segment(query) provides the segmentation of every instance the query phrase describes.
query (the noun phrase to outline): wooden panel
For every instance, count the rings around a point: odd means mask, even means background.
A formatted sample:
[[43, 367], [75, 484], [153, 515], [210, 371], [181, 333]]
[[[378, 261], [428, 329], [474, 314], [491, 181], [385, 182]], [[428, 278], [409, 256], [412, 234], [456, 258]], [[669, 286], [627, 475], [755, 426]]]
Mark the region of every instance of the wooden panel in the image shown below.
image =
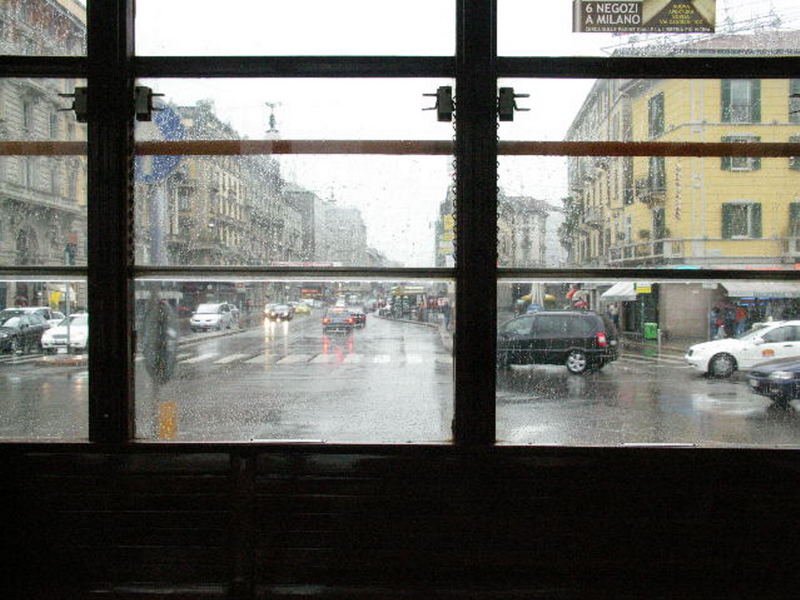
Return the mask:
[[4, 546], [11, 551], [3, 586], [23, 590], [26, 597], [181, 598], [221, 597], [250, 598], [407, 598], [425, 590], [425, 597], [508, 598], [624, 598], [721, 597], [734, 594], [765, 598], [792, 597], [799, 578], [791, 560], [800, 545], [800, 524], [793, 518], [800, 485], [800, 465], [791, 454], [765, 451], [686, 451], [586, 449], [494, 449], [473, 452], [451, 447], [253, 449], [245, 446], [217, 452], [124, 447], [22, 452], [0, 448], [4, 467]]

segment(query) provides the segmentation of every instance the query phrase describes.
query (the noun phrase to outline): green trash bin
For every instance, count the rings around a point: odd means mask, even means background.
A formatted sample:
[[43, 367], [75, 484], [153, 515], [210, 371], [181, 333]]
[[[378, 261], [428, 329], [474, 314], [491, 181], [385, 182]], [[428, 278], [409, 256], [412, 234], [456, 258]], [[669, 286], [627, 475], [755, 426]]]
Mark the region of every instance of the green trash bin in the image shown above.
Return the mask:
[[651, 340], [657, 339], [658, 335], [658, 324], [651, 322], [645, 322], [643, 325], [643, 331], [644, 339]]

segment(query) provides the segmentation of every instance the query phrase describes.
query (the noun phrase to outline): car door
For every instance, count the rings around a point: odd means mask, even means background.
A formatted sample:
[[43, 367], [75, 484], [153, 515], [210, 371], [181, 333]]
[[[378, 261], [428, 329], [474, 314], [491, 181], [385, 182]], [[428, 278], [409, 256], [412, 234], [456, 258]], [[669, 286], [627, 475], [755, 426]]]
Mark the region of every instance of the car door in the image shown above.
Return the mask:
[[761, 342], [748, 344], [742, 353], [742, 357], [739, 362], [741, 368], [747, 369], [760, 362], [781, 358], [793, 357], [800, 355], [800, 327], [786, 324], [773, 328], [760, 336]]
[[533, 324], [534, 316], [524, 316], [512, 320], [503, 325], [498, 333], [497, 348], [498, 357], [504, 362], [516, 364], [532, 362], [528, 357], [529, 352], [532, 341], [531, 333]]
[[567, 315], [551, 314], [535, 314], [530, 352], [533, 358], [533, 362], [541, 364], [553, 364], [561, 362], [561, 356], [564, 351], [566, 342]]

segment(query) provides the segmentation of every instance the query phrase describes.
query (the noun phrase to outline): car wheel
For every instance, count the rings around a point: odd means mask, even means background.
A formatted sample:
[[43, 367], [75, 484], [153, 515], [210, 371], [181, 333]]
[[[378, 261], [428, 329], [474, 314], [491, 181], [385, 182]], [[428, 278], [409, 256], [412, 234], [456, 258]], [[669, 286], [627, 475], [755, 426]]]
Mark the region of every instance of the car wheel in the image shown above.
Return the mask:
[[770, 397], [775, 405], [781, 408], [788, 408], [789, 404], [789, 395], [782, 393], [776, 394]]
[[708, 371], [709, 374], [714, 377], [728, 377], [733, 373], [736, 368], [736, 361], [734, 357], [726, 353], [719, 353], [711, 358], [709, 362]]
[[52, 355], [56, 353], [56, 349], [54, 348], [47, 348], [43, 350], [43, 353], [46, 355]]
[[569, 372], [573, 374], [582, 374], [586, 372], [588, 368], [588, 360], [585, 352], [578, 350], [571, 350], [567, 356], [565, 364]]

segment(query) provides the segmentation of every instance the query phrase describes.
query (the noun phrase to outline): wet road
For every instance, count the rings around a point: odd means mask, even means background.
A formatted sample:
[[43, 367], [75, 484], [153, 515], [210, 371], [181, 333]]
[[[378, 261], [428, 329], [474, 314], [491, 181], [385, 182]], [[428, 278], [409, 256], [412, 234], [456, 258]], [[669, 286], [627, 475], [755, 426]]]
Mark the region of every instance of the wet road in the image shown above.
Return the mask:
[[[349, 335], [323, 336], [318, 314], [284, 323], [263, 323], [251, 328], [217, 334], [190, 335], [179, 348], [177, 376], [165, 386], [154, 387], [139, 357], [136, 362], [136, 422], [138, 438], [196, 441], [297, 440], [339, 442], [448, 442], [452, 417], [452, 360], [435, 329], [368, 317], [368, 326]], [[781, 408], [750, 392], [742, 375], [729, 380], [707, 379], [696, 374], [676, 359], [658, 361], [626, 355], [600, 372], [574, 377], [558, 366], [514, 367], [497, 375], [497, 434], [499, 443], [592, 445], [655, 444], [714, 446], [795, 446], [800, 439], [800, 403]], [[36, 356], [0, 357], [0, 438], [81, 439], [87, 436], [88, 373], [85, 366], [42, 366]]]

